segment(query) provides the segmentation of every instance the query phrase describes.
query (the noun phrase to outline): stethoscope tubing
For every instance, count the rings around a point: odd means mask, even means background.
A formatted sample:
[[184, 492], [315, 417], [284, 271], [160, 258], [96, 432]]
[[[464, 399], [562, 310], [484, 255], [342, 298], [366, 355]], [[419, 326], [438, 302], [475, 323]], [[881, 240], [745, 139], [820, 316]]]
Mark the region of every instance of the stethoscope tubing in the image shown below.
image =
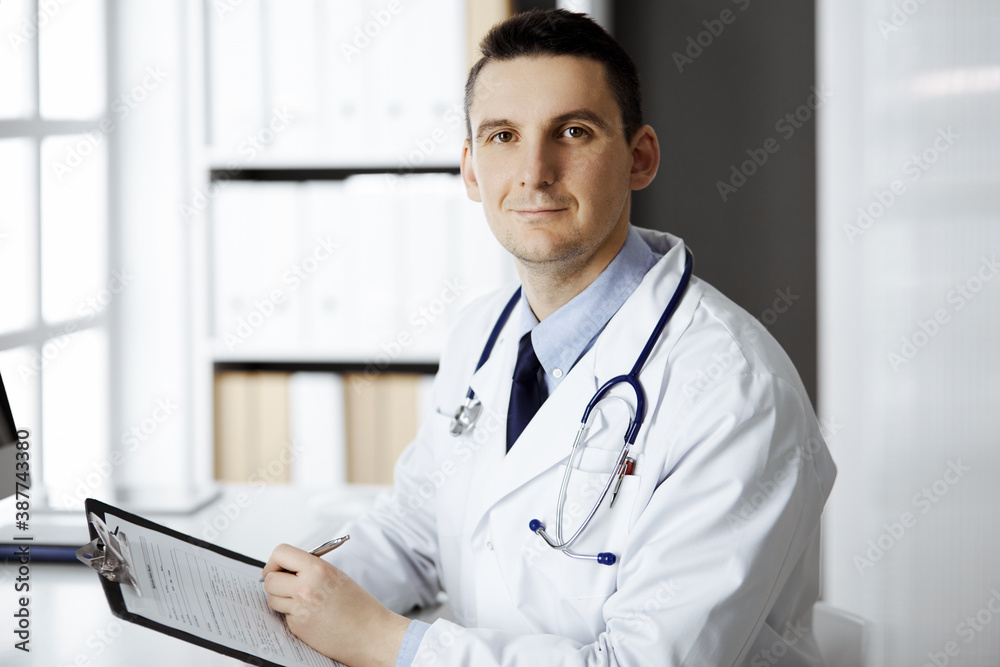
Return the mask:
[[658, 341], [666, 325], [676, 310], [689, 283], [693, 268], [693, 258], [689, 250], [685, 250], [686, 254], [684, 271], [671, 299], [658, 321], [629, 373], [612, 378], [602, 385], [586, 407], [581, 423], [586, 423], [591, 412], [610, 389], [619, 384], [626, 383], [632, 387], [637, 397], [637, 402], [634, 420], [626, 435], [626, 442], [633, 444], [644, 421], [646, 410], [646, 398], [638, 377], [653, 348]]
[[[530, 530], [541, 536], [548, 545], [572, 558], [592, 560], [609, 565], [616, 562], [616, 556], [608, 551], [590, 555], [572, 552], [570, 548], [588, 526], [605, 499], [613, 483], [620, 485], [630, 450], [644, 422], [646, 411], [646, 397], [638, 376], [667, 324], [673, 315], [688, 287], [693, 269], [693, 255], [685, 248], [685, 266], [679, 283], [629, 373], [613, 377], [602, 385], [587, 404], [564, 473], [557, 502], [556, 539], [549, 536], [540, 520], [532, 519], [529, 524]], [[625, 435], [623, 445], [616, 464], [597, 501], [586, 518], [568, 540], [563, 540], [563, 514], [573, 462], [588, 427], [594, 409], [618, 384], [629, 384], [636, 397], [636, 410]], [[521, 295], [520, 286], [506, 305], [493, 328], [477, 364], [475, 373], [481, 368], [489, 357], [503, 327], [507, 321]], [[451, 431], [453, 435], [458, 435], [472, 427], [479, 413], [471, 411], [478, 403], [471, 385], [467, 391], [465, 403], [456, 411]], [[619, 489], [617, 485], [612, 500], [613, 505]]]
[[613, 473], [609, 477], [599, 498], [592, 508], [589, 514], [576, 531], [568, 540], [563, 540], [563, 514], [568, 488], [568, 484], [575, 456], [589, 425], [589, 421], [582, 423], [576, 437], [564, 473], [557, 502], [556, 532], [558, 543], [548, 535], [543, 526], [539, 526], [533, 531], [542, 536], [545, 541], [553, 548], [568, 552], [568, 554], [580, 558], [596, 558], [586, 555], [569, 553], [568, 549], [581, 535], [599, 509], [611, 488], [612, 483], [619, 479], [622, 468], [628, 455], [631, 443], [626, 440], [621, 450]]
[[[479, 371], [488, 359], [503, 327], [509, 318], [521, 295], [521, 287], [519, 287], [508, 301], [493, 328], [477, 363], [474, 373]], [[467, 401], [470, 402], [475, 399], [475, 393], [471, 386], [468, 389], [466, 396]]]

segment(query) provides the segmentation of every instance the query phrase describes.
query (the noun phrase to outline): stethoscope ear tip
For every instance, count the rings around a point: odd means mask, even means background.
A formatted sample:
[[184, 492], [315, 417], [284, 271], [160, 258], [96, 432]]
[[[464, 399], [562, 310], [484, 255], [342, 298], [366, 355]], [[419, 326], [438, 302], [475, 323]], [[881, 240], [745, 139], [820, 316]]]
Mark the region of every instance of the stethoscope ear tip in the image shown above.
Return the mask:
[[597, 563], [605, 565], [612, 565], [617, 561], [616, 557], [613, 553], [607, 552], [602, 552], [597, 555]]
[[532, 519], [529, 523], [529, 528], [532, 533], [537, 533], [539, 529], [543, 529], [544, 527], [540, 520], [536, 519]]

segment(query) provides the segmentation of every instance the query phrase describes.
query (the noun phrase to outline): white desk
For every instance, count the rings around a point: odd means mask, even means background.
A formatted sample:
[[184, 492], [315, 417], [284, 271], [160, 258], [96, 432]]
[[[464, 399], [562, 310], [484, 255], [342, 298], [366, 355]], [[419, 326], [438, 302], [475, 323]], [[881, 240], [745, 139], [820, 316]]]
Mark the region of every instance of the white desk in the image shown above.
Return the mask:
[[[15, 565], [0, 565], [0, 665], [7, 667], [109, 667], [147, 665], [215, 667], [241, 665], [239, 661], [113, 617], [96, 573], [82, 564], [54, 564], [32, 563], [30, 573], [30, 654], [12, 648], [15, 641], [13, 613], [22, 594], [14, 592]], [[281, 541], [309, 548], [335, 535], [341, 526], [370, 507], [379, 488], [353, 487], [337, 491], [313, 492], [287, 487], [274, 487], [261, 491], [253, 487], [227, 487], [220, 500], [192, 516], [147, 514], [150, 520], [265, 561], [273, 548]], [[219, 534], [209, 538], [212, 522]]]

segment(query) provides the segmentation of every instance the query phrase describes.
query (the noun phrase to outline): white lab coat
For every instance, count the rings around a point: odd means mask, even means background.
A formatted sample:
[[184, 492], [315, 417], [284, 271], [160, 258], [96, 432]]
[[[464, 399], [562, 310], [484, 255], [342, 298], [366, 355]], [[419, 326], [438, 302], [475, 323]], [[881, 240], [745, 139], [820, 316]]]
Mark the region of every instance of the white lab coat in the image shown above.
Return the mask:
[[[836, 472], [804, 388], [788, 357], [757, 321], [705, 282], [695, 278], [640, 375], [648, 403], [645, 423], [632, 450], [634, 474], [625, 478], [614, 508], [602, 507], [573, 550], [585, 553], [612, 551], [619, 559], [612, 567], [570, 558], [545, 546], [527, 525], [537, 517], [554, 533], [555, 505], [563, 469], [586, 403], [605, 380], [629, 371], [680, 280], [684, 262], [684, 242], [668, 234], [639, 230], [646, 242], [663, 256], [541, 408], [505, 456], [506, 413], [517, 350], [517, 311], [511, 316], [486, 364], [474, 374], [483, 345], [513, 287], [477, 302], [465, 310], [444, 351], [433, 392], [434, 411], [428, 411], [417, 437], [397, 462], [394, 489], [380, 500], [375, 511], [349, 528], [352, 540], [328, 558], [397, 612], [432, 602], [440, 589], [448, 594], [455, 621], [435, 620], [422, 641], [414, 665], [752, 665], [816, 665], [820, 663], [809, 627], [818, 590], [819, 520]], [[627, 417], [621, 404], [613, 400], [594, 422], [580, 469], [571, 479], [566, 525], [577, 524], [618, 456]], [[457, 439], [448, 433], [450, 417], [471, 383], [485, 410], [471, 432]]]

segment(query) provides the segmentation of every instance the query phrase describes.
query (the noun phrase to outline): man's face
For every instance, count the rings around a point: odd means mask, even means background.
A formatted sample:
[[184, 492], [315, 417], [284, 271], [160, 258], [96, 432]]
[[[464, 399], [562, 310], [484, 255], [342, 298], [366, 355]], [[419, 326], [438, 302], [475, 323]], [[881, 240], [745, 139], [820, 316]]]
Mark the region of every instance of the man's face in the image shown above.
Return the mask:
[[634, 189], [632, 148], [624, 138], [620, 110], [606, 82], [604, 66], [595, 60], [570, 56], [539, 56], [489, 63], [479, 74], [491, 83], [488, 87], [478, 83], [469, 113], [473, 140], [463, 151], [463, 174], [470, 199], [483, 202], [486, 219], [498, 241], [523, 264], [533, 266], [556, 263], [567, 265], [585, 264], [614, 240], [621, 244], [628, 221], [630, 189]]

